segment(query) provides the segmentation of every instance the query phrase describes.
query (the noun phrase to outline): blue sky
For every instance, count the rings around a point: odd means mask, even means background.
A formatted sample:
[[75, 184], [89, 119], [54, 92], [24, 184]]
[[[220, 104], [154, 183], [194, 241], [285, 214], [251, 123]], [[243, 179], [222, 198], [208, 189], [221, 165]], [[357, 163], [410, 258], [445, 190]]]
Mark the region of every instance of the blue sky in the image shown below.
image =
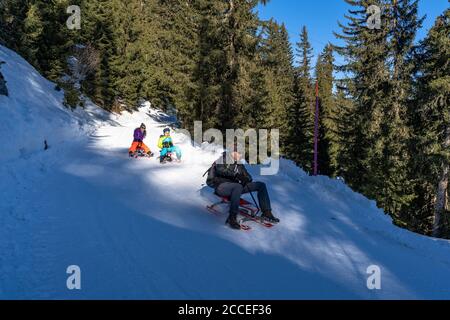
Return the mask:
[[[258, 10], [260, 18], [266, 20], [273, 18], [280, 23], [284, 22], [290, 35], [293, 46], [299, 39], [299, 34], [303, 25], [306, 25], [308, 29], [311, 43], [314, 48], [314, 52], [315, 56], [322, 51], [323, 47], [329, 42], [334, 42], [333, 30], [339, 32], [337, 21], [345, 22], [344, 14], [347, 13], [348, 5], [342, 0], [272, 0], [265, 6], [259, 5]], [[429, 29], [434, 23], [436, 17], [443, 13], [445, 9], [449, 7], [449, 0], [419, 0], [419, 12], [420, 16], [427, 15], [423, 28], [418, 34], [419, 39], [424, 37]]]

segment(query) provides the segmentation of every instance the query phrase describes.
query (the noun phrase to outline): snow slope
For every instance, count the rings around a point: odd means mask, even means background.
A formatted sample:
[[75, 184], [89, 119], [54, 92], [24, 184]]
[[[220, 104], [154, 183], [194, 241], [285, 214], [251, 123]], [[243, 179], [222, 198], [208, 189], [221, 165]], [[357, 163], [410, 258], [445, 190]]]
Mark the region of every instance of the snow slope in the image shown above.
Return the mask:
[[[274, 211], [283, 221], [275, 228], [266, 230], [254, 224], [251, 232], [234, 231], [224, 226], [225, 214], [221, 220], [204, 210], [213, 195], [204, 185], [203, 173], [221, 152], [210, 145], [193, 146], [187, 137], [178, 133], [173, 134], [176, 143], [183, 149], [183, 163], [160, 165], [156, 159], [129, 159], [127, 153], [133, 129], [144, 121], [148, 128], [147, 144], [155, 151], [157, 138], [172, 118], [145, 105], [137, 113], [117, 115], [107, 114], [89, 103], [85, 110], [69, 111], [62, 106], [62, 93], [54, 91], [54, 85], [43, 78], [19, 56], [4, 47], [0, 47], [0, 59], [8, 62], [2, 66], [11, 97], [0, 97], [0, 299], [88, 299], [97, 298], [128, 299], [338, 299], [450, 299], [450, 245], [448, 241], [427, 238], [395, 227], [374, 202], [350, 190], [343, 182], [325, 177], [310, 177], [289, 161], [282, 160], [280, 171], [276, 176], [259, 176], [258, 167], [249, 168], [255, 179], [268, 183]], [[66, 267], [77, 264], [81, 269], [81, 290], [68, 290], [66, 286]], [[368, 275], [366, 271], [371, 264], [381, 267], [381, 290], [369, 290], [366, 285]], [[43, 139], [48, 141], [50, 148], [43, 152]]]

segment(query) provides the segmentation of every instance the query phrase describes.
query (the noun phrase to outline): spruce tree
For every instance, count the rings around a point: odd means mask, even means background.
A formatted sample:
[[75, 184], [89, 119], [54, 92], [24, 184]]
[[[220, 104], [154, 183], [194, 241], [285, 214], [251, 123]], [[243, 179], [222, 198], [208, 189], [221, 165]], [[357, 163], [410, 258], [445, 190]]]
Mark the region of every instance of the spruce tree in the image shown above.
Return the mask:
[[293, 160], [303, 168], [306, 172], [311, 172], [312, 168], [314, 136], [314, 91], [310, 72], [311, 70], [312, 48], [308, 38], [307, 28], [303, 27], [301, 34], [300, 41], [297, 45], [297, 50], [298, 66], [295, 71], [294, 90], [294, 102], [290, 108], [288, 124], [289, 128], [289, 140], [286, 142], [287, 146], [287, 156]]
[[[198, 0], [199, 17], [198, 42], [199, 53], [196, 57], [196, 66], [194, 71], [192, 91], [189, 96], [189, 100], [194, 110], [197, 120], [201, 119], [207, 128], [213, 126], [221, 130], [247, 125], [252, 117], [257, 119], [260, 115], [259, 111], [264, 108], [264, 92], [260, 95], [260, 90], [264, 91], [264, 81], [262, 70], [258, 65], [258, 48], [259, 38], [257, 33], [260, 22], [254, 10], [258, 1], [249, 1], [243, 2], [232, 0], [227, 2], [219, 1], [208, 1]], [[258, 115], [248, 114], [256, 110]], [[252, 97], [256, 98], [250, 101]]]
[[449, 190], [450, 143], [450, 54], [450, 9], [447, 9], [442, 15], [438, 17], [433, 27], [426, 38], [421, 42], [415, 63], [418, 67], [416, 71], [415, 93], [416, 97], [415, 103], [411, 105], [412, 111], [417, 117], [414, 126], [416, 135], [415, 166], [417, 177], [419, 181], [417, 188], [419, 192], [418, 208], [426, 210], [427, 215], [421, 217], [423, 227], [428, 227], [428, 231], [435, 236], [450, 238], [450, 216], [448, 200]]
[[244, 1], [228, 0], [223, 18], [222, 31], [226, 62], [224, 73], [222, 74], [223, 82], [221, 90], [221, 98], [223, 102], [223, 106], [219, 111], [221, 129], [231, 128], [235, 127], [235, 116], [243, 111], [241, 109], [248, 93], [248, 84], [251, 80], [251, 77], [244, 78], [244, 69], [255, 56], [258, 42], [256, 34], [259, 26], [259, 20], [254, 10], [259, 1], [256, 0]]
[[4, 45], [15, 51], [20, 51], [20, 39], [23, 34], [23, 27], [25, 20], [27, 17], [28, 7], [29, 9], [28, 1], [24, 0], [4, 0], [0, 2], [0, 44]]
[[[354, 188], [377, 201], [379, 206], [392, 215], [396, 224], [406, 227], [411, 226], [408, 212], [415, 197], [414, 184], [411, 175], [411, 163], [410, 148], [411, 136], [407, 110], [411, 81], [411, 62], [409, 56], [411, 52], [416, 31], [422, 22], [417, 16], [417, 2], [408, 0], [402, 1], [361, 1], [345, 0], [354, 8], [348, 17], [350, 21], [347, 26], [341, 25], [343, 34], [336, 37], [345, 40], [345, 47], [335, 47], [338, 52], [349, 62], [338, 69], [352, 76], [342, 80], [341, 84], [353, 101], [346, 128], [343, 134], [346, 139], [340, 139], [344, 145], [340, 150], [348, 152], [339, 156], [345, 167], [341, 169], [346, 179]], [[366, 8], [374, 4], [382, 8], [382, 20], [381, 29], [369, 29], [366, 24], [367, 19]]]
[[388, 62], [390, 73], [388, 100], [383, 111], [380, 140], [383, 145], [383, 152], [372, 159], [373, 167], [378, 166], [377, 175], [384, 181], [374, 188], [378, 200], [382, 207], [392, 214], [396, 223], [403, 226], [409, 226], [410, 206], [415, 196], [414, 191], [414, 180], [411, 162], [410, 144], [411, 138], [411, 132], [407, 114], [407, 108], [410, 97], [412, 78], [412, 62], [410, 58], [414, 43], [416, 33], [422, 22], [417, 16], [418, 0], [393, 0], [388, 8], [391, 19], [388, 24], [389, 28], [389, 53]]
[[280, 25], [273, 20], [264, 23], [262, 42], [261, 40], [260, 50], [266, 78], [266, 86], [268, 93], [268, 98], [266, 110], [266, 116], [264, 120], [265, 127], [280, 129], [280, 136], [282, 151], [286, 152], [285, 142], [289, 139], [288, 120], [290, 110], [294, 102], [294, 87], [295, 73], [293, 63], [294, 59], [288, 33], [284, 24]]
[[38, 4], [31, 4], [28, 8], [26, 14], [23, 24], [23, 32], [19, 40], [20, 42], [20, 52], [22, 52], [25, 58], [34, 66], [39, 68], [41, 61], [38, 60], [39, 45], [42, 38], [43, 37], [44, 27], [41, 11]]
[[[337, 70], [342, 72], [348, 76], [338, 82], [347, 95], [353, 100], [352, 111], [346, 120], [348, 125], [345, 129], [346, 139], [340, 140], [345, 144], [342, 149], [350, 152], [339, 156], [348, 167], [340, 168], [345, 179], [352, 187], [372, 198], [376, 198], [378, 189], [371, 187], [383, 185], [384, 181], [383, 176], [379, 176], [378, 164], [374, 163], [373, 159], [382, 157], [383, 151], [381, 128], [386, 97], [388, 93], [389, 70], [385, 60], [388, 54], [388, 27], [386, 23], [381, 23], [381, 29], [368, 29], [366, 9], [369, 5], [375, 4], [382, 8], [384, 7], [384, 0], [345, 0], [352, 8], [346, 18], [350, 21], [345, 25], [339, 23], [343, 33], [334, 35], [345, 42], [345, 46], [335, 46], [336, 52], [345, 58], [346, 63], [337, 67]], [[389, 21], [385, 11], [381, 21]]]
[[118, 38], [121, 31], [118, 24], [118, 16], [124, 12], [120, 8], [121, 4], [119, 0], [95, 0], [93, 1], [83, 1], [83, 5], [82, 9], [83, 15], [83, 31], [82, 40], [86, 43], [92, 42], [99, 53], [101, 58], [99, 65], [96, 71], [87, 78], [83, 85], [83, 91], [89, 95], [93, 100], [97, 104], [108, 110], [112, 110], [118, 99], [116, 84], [119, 77], [118, 70], [113, 66], [112, 62], [117, 60], [123, 49], [123, 44], [121, 46]]
[[177, 0], [164, 1], [158, 0], [146, 9], [149, 28], [146, 30], [145, 47], [145, 53], [148, 66], [144, 79], [143, 88], [145, 95], [156, 105], [165, 110], [179, 106], [182, 120], [186, 112], [182, 110], [185, 109], [187, 89], [191, 84], [192, 73], [195, 66], [194, 61], [196, 45], [196, 31], [197, 17], [195, 9], [195, 1]]
[[356, 144], [356, 137], [353, 130], [355, 118], [355, 106], [351, 97], [345, 87], [338, 84], [336, 87], [335, 99], [336, 107], [336, 131], [337, 153], [337, 162], [336, 175], [341, 178], [350, 177], [352, 172], [351, 171], [353, 165], [352, 160], [357, 158], [359, 156], [352, 147]]
[[334, 85], [333, 75], [334, 65], [333, 50], [331, 45], [327, 45], [319, 56], [316, 65], [316, 77], [318, 84], [320, 103], [319, 123], [320, 127], [319, 146], [319, 153], [318, 157], [319, 163], [319, 173], [323, 175], [327, 175], [331, 176], [335, 174], [337, 163], [337, 151], [338, 145], [336, 136], [337, 132], [336, 119], [337, 113], [333, 91], [333, 83]]
[[215, 128], [221, 128], [220, 121], [219, 111], [224, 108], [222, 99], [221, 99], [223, 80], [223, 74], [225, 73], [226, 57], [223, 47], [222, 28], [223, 12], [225, 12], [225, 5], [219, 1], [198, 0], [196, 3], [196, 9], [198, 14], [197, 35], [196, 40], [197, 52], [195, 56], [195, 66], [192, 73], [192, 83], [190, 89], [187, 93], [188, 107], [182, 110], [182, 118], [187, 124], [189, 129], [193, 129], [191, 123], [195, 120], [202, 121], [204, 129]]

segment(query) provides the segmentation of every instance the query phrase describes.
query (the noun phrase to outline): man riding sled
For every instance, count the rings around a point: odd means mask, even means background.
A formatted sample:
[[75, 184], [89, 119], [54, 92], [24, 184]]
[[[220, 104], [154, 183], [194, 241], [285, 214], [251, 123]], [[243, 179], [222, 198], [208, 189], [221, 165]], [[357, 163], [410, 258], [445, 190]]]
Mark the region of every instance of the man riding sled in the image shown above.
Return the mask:
[[256, 191], [258, 196], [258, 200], [262, 213], [262, 218], [267, 221], [273, 223], [277, 223], [281, 220], [273, 216], [271, 206], [269, 195], [267, 189], [266, 184], [262, 182], [254, 182], [251, 176], [246, 169], [244, 165], [238, 162], [242, 159], [242, 155], [237, 150], [236, 144], [233, 152], [225, 152], [212, 166], [208, 174], [207, 185], [215, 189], [215, 192], [218, 196], [230, 198], [230, 207], [229, 216], [226, 222], [232, 229], [240, 229], [241, 227], [237, 220], [237, 216], [239, 212], [240, 199], [243, 194]]

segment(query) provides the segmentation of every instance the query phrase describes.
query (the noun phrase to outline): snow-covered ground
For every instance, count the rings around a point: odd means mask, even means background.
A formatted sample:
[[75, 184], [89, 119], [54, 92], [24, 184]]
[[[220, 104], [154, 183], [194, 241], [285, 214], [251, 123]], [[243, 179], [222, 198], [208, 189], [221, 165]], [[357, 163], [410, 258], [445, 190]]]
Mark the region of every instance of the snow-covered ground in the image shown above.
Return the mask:
[[[183, 152], [183, 163], [160, 165], [156, 159], [130, 159], [127, 155], [133, 129], [143, 122], [148, 125], [147, 145], [156, 152], [156, 142], [163, 129], [173, 119], [147, 106], [132, 114], [111, 115], [88, 103], [85, 110], [69, 111], [61, 105], [63, 94], [54, 90], [54, 84], [44, 79], [24, 60], [8, 49], [0, 46], [0, 60], [6, 61], [2, 68], [11, 97], [0, 96], [0, 299], [30, 298], [73, 299], [109, 298], [116, 299], [315, 299], [381, 299], [450, 298], [450, 242], [417, 235], [393, 226], [390, 219], [373, 202], [354, 192], [342, 182], [324, 177], [310, 177], [289, 161], [282, 160], [280, 171], [276, 176], [259, 176], [258, 167], [249, 168], [255, 179], [268, 183], [275, 213], [283, 221], [273, 229], [264, 229], [255, 224], [250, 232], [234, 231], [224, 225], [225, 220], [209, 214], [205, 209], [212, 192], [203, 186], [205, 179], [202, 175], [221, 152], [210, 145], [193, 146], [187, 137], [176, 132], [172, 135]], [[81, 290], [68, 290], [66, 267], [77, 264], [81, 269]], [[377, 265], [381, 270], [381, 290], [369, 290], [367, 286], [367, 267]], [[44, 139], [51, 147], [44, 152]]]

